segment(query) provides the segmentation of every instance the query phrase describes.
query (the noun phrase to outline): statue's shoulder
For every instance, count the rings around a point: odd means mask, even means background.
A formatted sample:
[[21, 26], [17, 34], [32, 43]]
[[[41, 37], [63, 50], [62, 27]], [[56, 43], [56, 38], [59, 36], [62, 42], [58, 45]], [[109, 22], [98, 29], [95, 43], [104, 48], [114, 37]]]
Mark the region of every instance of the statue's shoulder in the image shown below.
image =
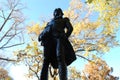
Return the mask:
[[53, 19], [46, 24], [48, 25], [53, 25], [54, 21]]
[[67, 22], [71, 20], [67, 17], [62, 18]]

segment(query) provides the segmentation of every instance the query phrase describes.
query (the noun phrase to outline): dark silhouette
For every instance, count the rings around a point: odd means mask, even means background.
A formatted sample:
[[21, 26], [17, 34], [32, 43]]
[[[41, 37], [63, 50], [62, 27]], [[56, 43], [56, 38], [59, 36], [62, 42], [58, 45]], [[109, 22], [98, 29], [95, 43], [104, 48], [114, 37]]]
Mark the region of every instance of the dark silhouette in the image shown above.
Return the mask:
[[[67, 80], [67, 66], [71, 64], [76, 58], [75, 53], [71, 44], [68, 39], [71, 34], [73, 30], [73, 28], [68, 18], [67, 17], [63, 18], [63, 13], [61, 9], [59, 8], [58, 8], [54, 10], [54, 17], [47, 25], [43, 31], [39, 36], [38, 40], [43, 42], [41, 42], [44, 47], [44, 58], [43, 65], [41, 73], [40, 80], [48, 80], [48, 67], [50, 63], [55, 69], [58, 68], [59, 70], [59, 76], [60, 80]], [[65, 32], [65, 28], [67, 29]]]

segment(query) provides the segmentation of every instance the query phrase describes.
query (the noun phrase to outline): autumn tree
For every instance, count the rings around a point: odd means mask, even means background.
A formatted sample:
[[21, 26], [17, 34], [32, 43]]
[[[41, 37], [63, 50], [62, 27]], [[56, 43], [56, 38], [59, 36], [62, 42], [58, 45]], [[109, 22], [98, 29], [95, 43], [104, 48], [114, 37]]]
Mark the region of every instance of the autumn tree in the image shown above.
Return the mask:
[[29, 73], [25, 75], [27, 76], [25, 77], [31, 78], [35, 77], [39, 80], [40, 79], [39, 75], [41, 75], [39, 73], [41, 69], [42, 61], [42, 57], [43, 59], [42, 55], [39, 55], [43, 52], [42, 51], [38, 49], [38, 44], [34, 41], [32, 41], [32, 43], [27, 45], [25, 49], [24, 50], [16, 51], [14, 53], [17, 57], [17, 63], [21, 63], [26, 65], [28, 67], [29, 71]]
[[85, 68], [83, 72], [85, 73], [84, 77], [89, 80], [97, 80], [95, 79], [100, 80], [118, 80], [118, 77], [116, 77], [110, 74], [113, 72], [113, 68], [110, 68], [105, 61], [104, 61], [99, 58], [95, 58], [97, 59], [93, 62], [87, 62], [89, 63], [85, 65]]
[[15, 60], [8, 58], [4, 55], [7, 55], [5, 54], [7, 49], [12, 47], [24, 44], [24, 39], [22, 33], [23, 35], [23, 24], [25, 20], [25, 18], [22, 12], [22, 10], [24, 7], [24, 5], [18, 0], [1, 0], [0, 3], [0, 80], [12, 80], [9, 76], [7, 71], [2, 68], [3, 67], [7, 65], [9, 63], [7, 62], [13, 61], [11, 62], [15, 61]]
[[[15, 46], [22, 45], [24, 42], [23, 33], [23, 29], [22, 25], [23, 27], [23, 23], [25, 19], [25, 17], [23, 15], [22, 10], [24, 7], [24, 5], [18, 0], [6, 0], [4, 1], [0, 1], [0, 50], [7, 49], [5, 48], [10, 48]], [[8, 60], [1, 57], [0, 58], [2, 60]]]
[[0, 67], [0, 80], [12, 80], [12, 79], [8, 74], [8, 72], [4, 69]]
[[[65, 17], [69, 17], [72, 24], [74, 28], [74, 30], [70, 38], [68, 39], [71, 41], [77, 56], [84, 59], [88, 61], [88, 64], [86, 64], [85, 69], [84, 68], [83, 72], [72, 72], [77, 70], [73, 69], [75, 68], [69, 70], [73, 73], [71, 76], [71, 78], [76, 79], [76, 78], [80, 80], [96, 80], [94, 79], [101, 80], [114, 80], [116, 79], [114, 76], [110, 75], [111, 69], [103, 59], [99, 57], [101, 56], [107, 52], [112, 48], [119, 45], [118, 41], [116, 39], [116, 34], [119, 28], [119, 24], [120, 18], [119, 20], [120, 12], [120, 1], [118, 0], [86, 0], [86, 2], [84, 3], [79, 0], [71, 0], [70, 3], [68, 10], [64, 11]], [[30, 35], [32, 43], [33, 42], [38, 45], [36, 47], [35, 46], [29, 47], [30, 45], [29, 43], [26, 48], [22, 51], [29, 50], [34, 50], [34, 52], [30, 54], [35, 55], [41, 56], [40, 47], [38, 41], [37, 43], [37, 38], [40, 33], [44, 28], [47, 22], [45, 22], [41, 25], [37, 24], [28, 25], [28, 34]], [[32, 66], [33, 65], [37, 65], [38, 68], [38, 65], [39, 64], [33, 63], [30, 65], [28, 65], [32, 63], [27, 64], [27, 66], [32, 67]], [[35, 70], [33, 71], [33, 70], [29, 68], [30, 71], [37, 73], [39, 72]], [[95, 18], [95, 20], [91, 20], [91, 16]], [[28, 56], [28, 52], [24, 53]], [[35, 60], [36, 63], [39, 60]], [[97, 16], [93, 16], [96, 14], [97, 14]], [[20, 55], [20, 52], [17, 54]], [[41, 65], [39, 65], [39, 67], [41, 67]], [[24, 59], [20, 60], [22, 61]], [[98, 75], [93, 75], [96, 74]], [[22, 58], [24, 57], [20, 57]], [[27, 59], [29, 59], [28, 57]], [[82, 74], [84, 75], [81, 75]]]

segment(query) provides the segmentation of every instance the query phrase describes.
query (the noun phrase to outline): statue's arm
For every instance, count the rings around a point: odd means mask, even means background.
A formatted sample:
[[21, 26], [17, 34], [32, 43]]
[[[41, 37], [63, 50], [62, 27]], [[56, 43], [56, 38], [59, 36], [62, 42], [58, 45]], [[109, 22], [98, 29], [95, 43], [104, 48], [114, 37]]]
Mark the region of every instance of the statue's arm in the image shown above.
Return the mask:
[[46, 36], [47, 38], [48, 33], [49, 35], [50, 29], [50, 27], [47, 23], [47, 25], [38, 37], [38, 41], [40, 41], [44, 39]]
[[68, 18], [64, 18], [66, 22], [66, 26], [67, 30], [66, 35], [68, 38], [70, 36], [73, 30], [73, 28], [72, 24], [71, 24], [69, 19]]

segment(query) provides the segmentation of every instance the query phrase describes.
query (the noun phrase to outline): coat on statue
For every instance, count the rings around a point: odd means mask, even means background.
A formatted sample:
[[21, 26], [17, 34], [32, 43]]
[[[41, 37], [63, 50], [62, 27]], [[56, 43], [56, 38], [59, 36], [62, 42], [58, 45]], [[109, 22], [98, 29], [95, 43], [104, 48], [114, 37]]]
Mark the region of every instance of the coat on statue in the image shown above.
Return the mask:
[[[58, 68], [58, 65], [56, 51], [56, 43], [54, 37], [53, 39], [52, 30], [52, 24], [51, 26], [52, 23], [53, 22], [47, 24], [47, 25], [41, 34], [39, 35], [38, 40], [42, 42], [41, 43], [44, 47], [44, 58], [48, 60], [48, 61], [53, 67], [54, 68]], [[61, 43], [65, 46], [62, 46], [63, 48], [64, 53], [65, 57], [65, 62], [67, 66], [71, 64], [75, 59], [76, 61], [76, 56], [72, 46], [70, 42], [67, 37], [63, 37], [65, 38], [61, 38]]]

